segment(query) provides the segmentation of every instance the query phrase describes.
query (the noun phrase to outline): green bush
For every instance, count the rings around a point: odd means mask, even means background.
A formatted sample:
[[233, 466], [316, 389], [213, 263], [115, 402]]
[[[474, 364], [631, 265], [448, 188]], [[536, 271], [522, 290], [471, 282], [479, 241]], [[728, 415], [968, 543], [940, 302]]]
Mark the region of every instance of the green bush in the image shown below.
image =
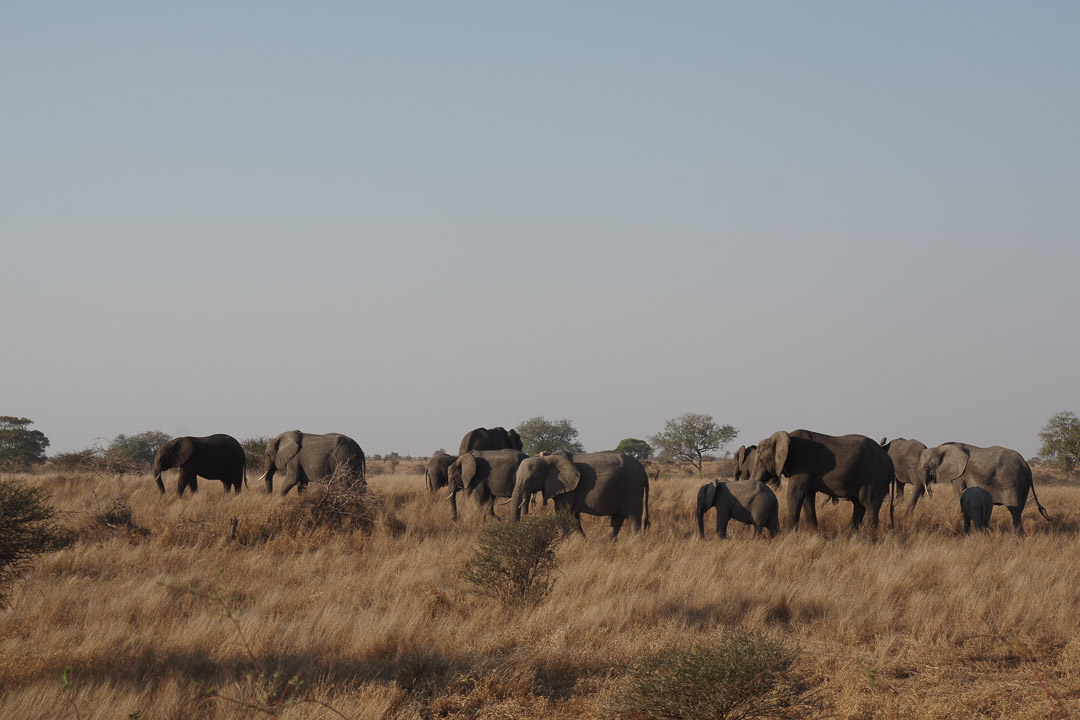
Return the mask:
[[19, 481], [10, 479], [0, 479], [0, 608], [6, 607], [7, 591], [11, 584], [21, 576], [36, 555], [60, 549], [67, 541], [65, 533], [54, 523], [54, 510], [47, 502], [48, 496], [41, 488], [30, 487]]
[[670, 649], [645, 656], [632, 665], [616, 691], [614, 710], [617, 716], [687, 720], [705, 719], [718, 720], [804, 716], [812, 702], [806, 691], [788, 676], [795, 655], [783, 645], [760, 632], [735, 631], [724, 635], [715, 644]]
[[480, 593], [497, 599], [504, 604], [537, 604], [549, 594], [554, 584], [553, 574], [557, 566], [555, 548], [559, 542], [576, 523], [571, 516], [548, 516], [528, 517], [519, 522], [506, 522], [490, 525], [484, 529], [476, 552], [467, 562], [463, 574], [465, 580], [476, 587]]

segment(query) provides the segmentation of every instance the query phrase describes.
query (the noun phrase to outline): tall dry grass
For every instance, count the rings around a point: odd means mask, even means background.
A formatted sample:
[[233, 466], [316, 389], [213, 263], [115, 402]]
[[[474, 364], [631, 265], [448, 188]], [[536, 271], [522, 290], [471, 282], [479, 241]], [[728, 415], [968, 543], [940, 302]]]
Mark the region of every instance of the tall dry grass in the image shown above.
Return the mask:
[[[957, 502], [941, 489], [896, 530], [849, 534], [849, 504], [822, 507], [820, 530], [757, 540], [736, 524], [729, 540], [697, 539], [692, 506], [700, 480], [672, 473], [652, 485], [652, 528], [642, 537], [628, 533], [612, 544], [605, 519], [585, 518], [588, 538], [570, 537], [559, 546], [557, 580], [550, 595], [536, 607], [507, 608], [470, 590], [460, 573], [483, 528], [479, 510], [466, 503], [456, 525], [442, 495], [428, 495], [420, 472], [372, 475], [369, 485], [392, 518], [363, 531], [267, 532], [268, 522], [297, 501], [251, 489], [226, 498], [217, 482], [203, 482], [196, 497], [160, 496], [149, 478], [28, 477], [48, 489], [78, 541], [41, 559], [11, 594], [11, 609], [0, 614], [0, 718], [263, 718], [267, 709], [289, 718], [605, 718], [612, 689], [630, 664], [645, 653], [712, 642], [733, 627], [766, 631], [797, 651], [793, 672], [820, 697], [816, 718], [1054, 718], [1080, 715], [1080, 488], [1038, 480], [1040, 498], [1055, 521], [1052, 526], [1027, 509], [1027, 538], [1012, 535], [1007, 511], [997, 508], [988, 535], [963, 537]], [[130, 514], [101, 520], [122, 495]]]

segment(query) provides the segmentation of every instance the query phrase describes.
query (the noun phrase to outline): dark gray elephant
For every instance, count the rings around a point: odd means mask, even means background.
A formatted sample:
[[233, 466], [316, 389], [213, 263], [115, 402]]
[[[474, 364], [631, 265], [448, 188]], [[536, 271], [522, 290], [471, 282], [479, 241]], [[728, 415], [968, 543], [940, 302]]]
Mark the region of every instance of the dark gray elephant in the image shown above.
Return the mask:
[[734, 463], [733, 480], [745, 480], [751, 478], [757, 458], [757, 445], [740, 446], [733, 456]]
[[487, 451], [473, 451], [464, 453], [449, 465], [447, 473], [450, 490], [449, 498], [454, 520], [458, 517], [456, 496], [457, 492], [463, 491], [469, 496], [473, 496], [481, 507], [486, 505], [490, 516], [495, 517], [494, 504], [497, 498], [510, 498], [514, 489], [516, 473], [520, 464], [527, 456], [519, 450], [506, 449]]
[[[857, 529], [869, 509], [871, 526], [877, 527], [881, 507], [894, 484], [894, 468], [891, 460], [879, 443], [863, 435], [834, 436], [803, 430], [798, 430], [790, 433], [779, 431], [757, 444], [757, 458], [752, 478], [761, 481], [768, 479], [770, 475], [786, 479], [787, 526], [793, 529], [798, 529], [800, 506], [811, 527], [818, 527], [814, 502], [816, 493], [820, 492], [832, 498], [845, 499], [853, 504], [852, 529]], [[892, 519], [892, 505], [890, 501], [890, 523]]]
[[948, 443], [922, 451], [917, 471], [917, 481], [925, 486], [935, 482], [952, 484], [955, 493], [959, 496], [967, 487], [978, 486], [990, 491], [994, 505], [1004, 505], [1009, 511], [1017, 534], [1023, 534], [1022, 513], [1030, 492], [1042, 516], [1049, 521], [1049, 516], [1039, 502], [1034, 488], [1030, 466], [1015, 450], [997, 446], [983, 448], [963, 443]]
[[359, 444], [348, 436], [336, 433], [324, 434], [305, 433], [295, 430], [279, 434], [268, 442], [266, 452], [268, 469], [265, 475], [267, 492], [272, 494], [274, 474], [284, 473], [285, 479], [280, 494], [285, 495], [295, 486], [298, 493], [305, 491], [308, 481], [322, 481], [338, 475], [349, 482], [364, 481], [366, 470], [366, 458]]
[[523, 447], [522, 441], [516, 430], [512, 429], [508, 431], [501, 427], [492, 428], [477, 428], [467, 433], [463, 438], [459, 447], [459, 456], [473, 450], [492, 450], [509, 449], [521, 451]]
[[166, 493], [161, 475], [163, 471], [175, 468], [180, 470], [177, 489], [181, 497], [188, 486], [194, 494], [197, 490], [197, 477], [222, 481], [226, 493], [232, 490], [239, 495], [242, 482], [246, 483], [246, 458], [242, 445], [233, 437], [226, 434], [217, 434], [209, 436], [199, 437], [186, 436], [174, 438], [161, 445], [157, 450], [153, 464], [152, 473], [161, 493]]
[[760, 535], [763, 527], [768, 529], [771, 537], [775, 537], [779, 534], [778, 519], [778, 501], [776, 495], [765, 483], [754, 480], [737, 480], [722, 482], [717, 479], [702, 486], [697, 493], [696, 514], [699, 536], [704, 539], [704, 515], [709, 509], [716, 508], [716, 532], [722, 539], [727, 537], [726, 531], [729, 520], [733, 520], [753, 526], [755, 537]]
[[556, 452], [541, 456], [528, 458], [519, 466], [511, 500], [514, 519], [518, 520], [524, 504], [533, 493], [542, 492], [544, 500], [553, 499], [556, 512], [569, 512], [576, 518], [578, 530], [584, 534], [580, 520], [581, 513], [602, 516], [610, 516], [611, 538], [617, 537], [624, 520], [629, 519], [635, 531], [640, 532], [649, 526], [648, 511], [649, 481], [642, 464], [630, 455], [615, 452], [579, 453]]
[[897, 498], [905, 496], [905, 487], [909, 486], [912, 490], [911, 496], [904, 505], [904, 515], [911, 514], [923, 493], [930, 494], [930, 488], [918, 479], [918, 467], [921, 456], [926, 447], [922, 442], [913, 439], [897, 438], [887, 442], [883, 439], [881, 444], [893, 462], [896, 481], [896, 494]]
[[432, 457], [428, 462], [425, 471], [425, 483], [429, 491], [434, 492], [440, 488], [448, 486], [448, 469], [458, 456], [442, 453]]
[[969, 533], [973, 523], [976, 530], [983, 530], [988, 529], [993, 507], [993, 499], [989, 491], [979, 486], [970, 486], [961, 493], [959, 499], [962, 513], [964, 530], [965, 534]]

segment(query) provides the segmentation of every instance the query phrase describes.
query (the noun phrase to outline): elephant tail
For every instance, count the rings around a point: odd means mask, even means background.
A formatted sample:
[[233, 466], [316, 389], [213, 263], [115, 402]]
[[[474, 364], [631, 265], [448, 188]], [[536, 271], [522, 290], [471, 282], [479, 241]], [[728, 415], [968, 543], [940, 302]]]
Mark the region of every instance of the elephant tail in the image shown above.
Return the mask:
[[894, 473], [893, 478], [889, 485], [889, 498], [890, 502], [889, 509], [889, 523], [891, 529], [895, 528], [894, 510], [894, 506], [898, 481]]
[[644, 499], [645, 503], [643, 520], [642, 525], [642, 529], [643, 531], [649, 528], [650, 524], [649, 513], [649, 497], [650, 485], [648, 475], [646, 472], [645, 476]]
[[1037, 506], [1039, 512], [1048, 522], [1052, 521], [1044, 508], [1039, 501], [1036, 494], [1033, 479], [1030, 486], [1031, 488], [1031, 492]]

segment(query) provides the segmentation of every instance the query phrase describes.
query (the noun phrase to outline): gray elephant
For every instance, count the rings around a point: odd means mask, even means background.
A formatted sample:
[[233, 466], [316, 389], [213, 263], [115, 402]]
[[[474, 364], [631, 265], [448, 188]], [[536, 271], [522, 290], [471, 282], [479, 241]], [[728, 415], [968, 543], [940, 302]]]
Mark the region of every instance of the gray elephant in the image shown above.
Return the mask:
[[893, 462], [896, 481], [896, 493], [897, 499], [905, 495], [905, 486], [911, 486], [912, 494], [904, 506], [904, 515], [911, 514], [923, 493], [930, 494], [930, 488], [918, 479], [918, 467], [921, 455], [926, 448], [922, 442], [913, 439], [897, 438], [887, 442], [884, 437], [881, 444]]
[[765, 483], [754, 480], [735, 480], [722, 482], [717, 479], [702, 486], [697, 493], [696, 514], [699, 536], [704, 539], [704, 515], [709, 509], [716, 508], [716, 532], [722, 539], [727, 537], [726, 531], [729, 520], [733, 520], [753, 526], [755, 537], [760, 535], [763, 527], [768, 529], [771, 537], [775, 537], [779, 534], [778, 519], [778, 501], [776, 495]]
[[[787, 527], [798, 529], [800, 506], [811, 527], [817, 528], [815, 494], [821, 492], [832, 498], [846, 499], [853, 504], [852, 529], [858, 529], [868, 509], [872, 528], [877, 526], [882, 503], [889, 495], [894, 483], [894, 470], [892, 461], [879, 443], [863, 435], [834, 436], [803, 430], [788, 433], [780, 430], [759, 443], [752, 479], [763, 481], [773, 476], [786, 478]], [[892, 519], [892, 505], [890, 501], [890, 523]]]
[[459, 456], [473, 450], [492, 450], [509, 449], [521, 451], [523, 447], [522, 441], [516, 430], [512, 429], [508, 431], [501, 427], [492, 428], [477, 428], [467, 433], [463, 438], [459, 447]]
[[481, 507], [486, 505], [490, 516], [495, 518], [494, 504], [497, 498], [510, 498], [514, 489], [516, 473], [520, 464], [527, 456], [519, 450], [505, 449], [488, 451], [473, 451], [464, 453], [449, 465], [447, 473], [450, 492], [448, 498], [451, 504], [453, 519], [458, 518], [456, 495], [460, 490], [473, 497]]
[[348, 436], [336, 433], [324, 434], [305, 433], [295, 430], [279, 434], [268, 442], [266, 452], [268, 469], [265, 475], [267, 492], [272, 494], [274, 474], [284, 473], [285, 479], [280, 494], [285, 495], [295, 486], [298, 493], [305, 491], [308, 481], [322, 481], [338, 475], [350, 482], [363, 482], [366, 474], [366, 458], [359, 444]]
[[1030, 467], [1020, 454], [1013, 450], [998, 446], [984, 448], [963, 443], [947, 443], [922, 451], [915, 479], [925, 487], [934, 482], [951, 483], [957, 496], [970, 486], [978, 486], [990, 491], [994, 505], [1003, 505], [1010, 511], [1015, 531], [1023, 535], [1022, 513], [1030, 491], [1040, 514], [1049, 522], [1049, 517], [1036, 495]]
[[186, 436], [174, 438], [161, 445], [157, 450], [152, 468], [153, 475], [161, 494], [166, 493], [161, 472], [174, 468], [180, 469], [177, 489], [179, 495], [183, 496], [185, 489], [189, 487], [193, 493], [197, 492], [197, 477], [223, 481], [225, 493], [232, 490], [239, 495], [242, 482], [246, 483], [246, 456], [240, 442], [228, 434], [217, 434], [209, 436], [199, 437]]
[[425, 480], [426, 486], [430, 492], [434, 492], [443, 487], [448, 486], [448, 469], [458, 456], [442, 453], [432, 457], [427, 463], [425, 471]]
[[979, 486], [970, 486], [963, 490], [959, 498], [963, 519], [964, 530], [965, 534], [969, 533], [973, 522], [976, 530], [983, 530], [988, 529], [993, 507], [993, 499], [989, 491]]
[[519, 466], [511, 500], [514, 520], [519, 520], [524, 503], [533, 493], [542, 492], [544, 500], [553, 499], [556, 512], [569, 512], [576, 518], [578, 531], [584, 534], [579, 517], [582, 513], [600, 516], [610, 516], [611, 537], [616, 538], [625, 520], [629, 519], [635, 531], [640, 532], [649, 526], [648, 511], [649, 481], [642, 464], [630, 455], [615, 452], [579, 453], [556, 452], [541, 456], [528, 458]]

